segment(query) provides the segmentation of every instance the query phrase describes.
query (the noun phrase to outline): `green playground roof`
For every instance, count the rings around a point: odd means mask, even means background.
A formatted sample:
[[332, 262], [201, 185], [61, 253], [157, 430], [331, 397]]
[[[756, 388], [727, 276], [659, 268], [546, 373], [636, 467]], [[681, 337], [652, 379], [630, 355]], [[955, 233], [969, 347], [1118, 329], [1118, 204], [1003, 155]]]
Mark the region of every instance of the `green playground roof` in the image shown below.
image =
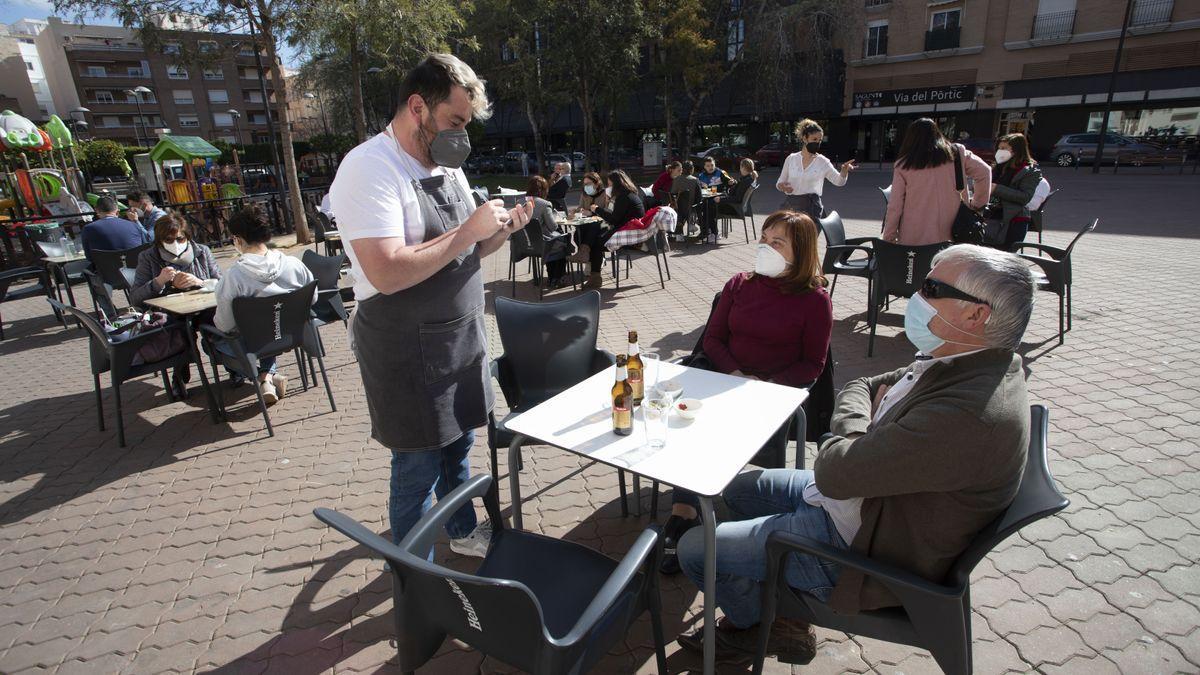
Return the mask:
[[164, 135], [150, 152], [150, 157], [153, 161], [174, 160], [181, 160], [188, 161], [198, 158], [213, 158], [221, 156], [221, 151], [203, 139], [197, 136], [186, 136]]

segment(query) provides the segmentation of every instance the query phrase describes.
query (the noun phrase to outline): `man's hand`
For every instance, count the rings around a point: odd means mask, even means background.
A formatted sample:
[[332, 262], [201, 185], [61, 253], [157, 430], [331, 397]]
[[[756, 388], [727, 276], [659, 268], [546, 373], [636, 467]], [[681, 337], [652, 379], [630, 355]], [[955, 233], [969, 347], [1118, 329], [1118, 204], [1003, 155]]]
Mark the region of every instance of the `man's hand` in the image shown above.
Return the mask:
[[473, 243], [488, 239], [504, 229], [511, 218], [511, 212], [504, 208], [503, 200], [496, 199], [486, 202], [477, 208], [460, 227], [460, 231]]
[[176, 275], [178, 271], [174, 268], [166, 265], [155, 278], [154, 281], [159, 288], [165, 287]]
[[872, 404], [872, 416], [874, 416], [880, 408], [883, 402], [884, 397], [890, 388], [888, 385], [880, 385], [877, 391]]

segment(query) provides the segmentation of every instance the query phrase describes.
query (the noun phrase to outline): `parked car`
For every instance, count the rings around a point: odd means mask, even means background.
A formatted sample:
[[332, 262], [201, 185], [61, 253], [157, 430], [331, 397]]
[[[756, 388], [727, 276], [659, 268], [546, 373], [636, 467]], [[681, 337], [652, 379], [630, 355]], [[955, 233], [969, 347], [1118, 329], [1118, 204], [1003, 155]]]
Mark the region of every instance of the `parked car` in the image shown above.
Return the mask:
[[754, 153], [754, 158], [757, 163], [763, 166], [781, 166], [786, 158], [791, 154], [799, 150], [798, 146], [789, 143], [773, 142], [765, 145]]
[[710, 157], [714, 159], [718, 167], [730, 173], [738, 172], [738, 165], [741, 159], [750, 156], [747, 148], [740, 146], [717, 146], [706, 150], [702, 153], [695, 156], [691, 159], [696, 164], [696, 171], [702, 171], [704, 162]]
[[572, 166], [572, 172], [574, 172], [574, 162], [566, 154], [555, 153], [545, 155], [547, 169], [546, 173], [547, 175], [552, 172], [555, 165], [559, 163], [566, 163]]
[[[1050, 157], [1058, 166], [1068, 167], [1076, 164], [1094, 161], [1099, 141], [1099, 133], [1080, 133], [1061, 136], [1050, 152]], [[1107, 133], [1102, 161], [1109, 164], [1120, 155], [1124, 161], [1137, 164], [1141, 161], [1133, 156], [1137, 153], [1144, 153], [1160, 159], [1165, 150], [1159, 145], [1138, 141], [1132, 138], [1112, 133]]]
[[524, 163], [527, 174], [538, 174], [538, 168], [535, 154], [522, 151], [511, 151], [505, 154], [503, 168], [505, 173], [520, 174], [524, 173], [522, 169], [522, 163]]
[[499, 173], [503, 171], [504, 167], [504, 158], [490, 153], [480, 153], [482, 154], [470, 156], [464, 165], [464, 170], [469, 173], [478, 174]]
[[995, 157], [996, 141], [992, 139], [982, 138], [968, 138], [956, 142], [961, 144], [968, 150], [990, 164], [995, 164]]

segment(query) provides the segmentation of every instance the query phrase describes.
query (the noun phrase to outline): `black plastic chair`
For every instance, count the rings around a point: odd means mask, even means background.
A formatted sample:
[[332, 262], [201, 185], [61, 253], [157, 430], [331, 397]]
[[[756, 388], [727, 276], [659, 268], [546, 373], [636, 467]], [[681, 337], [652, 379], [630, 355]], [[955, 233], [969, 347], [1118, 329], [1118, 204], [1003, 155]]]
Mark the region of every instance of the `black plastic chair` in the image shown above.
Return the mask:
[[951, 241], [919, 246], [908, 246], [876, 239], [871, 242], [873, 253], [870, 265], [871, 273], [871, 285], [868, 300], [867, 318], [870, 328], [868, 356], [873, 356], [873, 348], [879, 313], [890, 301], [891, 297], [910, 297], [919, 290], [932, 266], [932, 259], [938, 252], [951, 245]]
[[154, 243], [147, 243], [136, 247], [128, 249], [111, 251], [107, 250], [92, 250], [90, 254], [90, 260], [105, 282], [115, 290], [122, 290], [129, 301], [129, 292], [133, 288], [138, 260], [140, 253], [152, 247]]
[[884, 200], [885, 206], [884, 218], [881, 221], [881, 233], [886, 224], [886, 212], [890, 202], [890, 198], [892, 190], [892, 186], [890, 184], [885, 188], [877, 188], [879, 189]]
[[[665, 280], [671, 280], [671, 275], [667, 253], [670, 249], [666, 234], [654, 224], [649, 226], [656, 229], [655, 234], [643, 243], [650, 247], [650, 253], [644, 255], [653, 255], [656, 261], [661, 288], [665, 290]], [[632, 265], [633, 257], [636, 252], [642, 258], [640, 249], [634, 246], [627, 246], [611, 252], [610, 256], [616, 290], [620, 290], [620, 259], [624, 257], [626, 279], [628, 279]], [[664, 266], [666, 270], [666, 276], [664, 280], [663, 272]]]
[[339, 285], [342, 267], [346, 259], [345, 253], [334, 256], [323, 256], [313, 251], [305, 250], [301, 257], [303, 263], [312, 273], [317, 283], [317, 300], [312, 307], [312, 313], [319, 326], [340, 321], [348, 326], [348, 313], [343, 302]]
[[1062, 190], [1056, 189], [1049, 193], [1036, 210], [1031, 211], [1028, 232], [1037, 232], [1039, 245], [1043, 241], [1044, 223], [1044, 211], [1048, 203], [1053, 196]]
[[318, 245], [324, 243], [325, 255], [331, 257], [343, 249], [341, 239], [328, 239], [327, 234], [337, 232], [327, 214], [315, 209], [310, 215], [309, 220], [314, 236], [314, 253], [318, 252]]
[[[315, 329], [310, 317], [310, 309], [317, 284], [315, 280], [298, 289], [282, 294], [259, 297], [239, 297], [232, 300], [232, 309], [237, 330], [234, 334], [222, 332], [213, 325], [202, 324], [201, 329], [212, 345], [208, 350], [215, 381], [219, 381], [217, 367], [218, 363], [230, 371], [252, 382], [270, 436], [274, 435], [266, 404], [258, 385], [258, 361], [263, 358], [282, 355], [291, 352], [295, 353], [304, 388], [307, 389], [307, 378], [301, 352], [312, 358], [316, 358], [332, 410], [337, 411], [324, 364]], [[225, 412], [224, 391], [218, 401], [223, 417]]]
[[[874, 238], [846, 238], [843, 221], [837, 211], [832, 211], [826, 216], [818, 220], [817, 224], [826, 239], [826, 249], [822, 270], [825, 275], [832, 275], [832, 281], [829, 292], [831, 299], [835, 289], [838, 276], [843, 275], [864, 278], [868, 283], [868, 297], [871, 291], [872, 269], [870, 264], [873, 254], [871, 246]], [[866, 258], [853, 258], [854, 253], [866, 253]]]
[[[509, 279], [511, 280], [513, 297], [517, 297], [517, 264], [523, 260], [528, 260], [533, 282], [537, 286], [540, 300], [544, 299], [546, 290], [544, 281], [547, 277], [548, 270], [544, 256], [547, 243], [543, 234], [540, 219], [534, 218], [529, 221], [521, 231], [514, 233], [510, 239]], [[566, 274], [574, 290], [579, 289], [573, 264], [568, 258], [566, 268]], [[525, 244], [520, 247], [516, 244]]]
[[[430, 660], [449, 636], [499, 661], [534, 675], [580, 674], [586, 672], [625, 638], [632, 623], [645, 612], [649, 613], [659, 673], [667, 673], [657, 570], [662, 548], [655, 525], [643, 531], [620, 562], [582, 545], [504, 527], [493, 476], [477, 475], [445, 497], [418, 522], [398, 546], [393, 544], [344, 514], [319, 507], [314, 513], [315, 517], [387, 560], [393, 575], [393, 597], [399, 670], [410, 674]], [[456, 511], [481, 496], [494, 528], [487, 554], [474, 574], [460, 572], [428, 561], [435, 541], [444, 536], [444, 525]]]
[[83, 275], [92, 298], [95, 317], [99, 321], [116, 317], [118, 313], [112, 298], [113, 289], [99, 274], [91, 270], [84, 270]]
[[[595, 290], [565, 300], [543, 303], [530, 303], [498, 296], [495, 303], [495, 317], [504, 353], [491, 362], [491, 372], [499, 386], [510, 413], [502, 419], [497, 419], [494, 413], [489, 414], [488, 431], [492, 475], [498, 477], [498, 448], [510, 446], [515, 436], [505, 425], [506, 419], [526, 411], [615, 364], [615, 357], [610, 353], [596, 348], [601, 297]], [[628, 515], [625, 472], [618, 469], [622, 514]], [[526, 439], [522, 446], [535, 444], [534, 439]]]
[[[1047, 245], [1028, 242], [1018, 242], [1012, 246], [1012, 251], [1040, 268], [1042, 274], [1036, 278], [1038, 289], [1056, 293], [1059, 300], [1059, 345], [1064, 343], [1064, 333], [1071, 330], [1072, 296], [1072, 273], [1071, 254], [1076, 244], [1085, 234], [1094, 230], [1097, 226], [1099, 221], [1095, 219], [1078, 233], [1066, 248], [1062, 249]], [[1045, 254], [1045, 256], [1036, 256], [1021, 254], [1024, 249], [1033, 249]]]
[[[38, 267], [19, 267], [0, 272], [0, 303], [44, 295], [49, 298], [53, 298], [53, 288], [46, 269]], [[35, 283], [14, 290], [10, 290], [12, 284], [30, 281]], [[0, 340], [4, 340], [3, 323], [2, 316], [0, 316]], [[61, 318], [62, 314], [55, 309], [56, 317]]]
[[[744, 193], [741, 204], [729, 204], [734, 213], [725, 213], [721, 215], [726, 222], [725, 230], [727, 234], [734, 219], [738, 219], [742, 222], [746, 243], [750, 243], [750, 234], [752, 231], [756, 240], [758, 236], [751, 201], [754, 193], [759, 187], [759, 183], [755, 183]], [[749, 221], [749, 227], [747, 227], [747, 221]]]
[[[777, 616], [799, 619], [828, 629], [929, 650], [943, 671], [954, 675], [972, 673], [970, 575], [975, 566], [1000, 543], [1027, 525], [1063, 510], [1069, 503], [1057, 488], [1047, 466], [1048, 411], [1044, 405], [1033, 405], [1028, 457], [1018, 493], [1004, 513], [980, 531], [940, 582], [933, 582], [899, 568], [847, 549], [840, 549], [809, 538], [777, 531], [767, 540], [768, 570], [763, 589], [761, 636], [753, 673], [762, 673], [770, 626]], [[788, 587], [783, 560], [791, 554], [808, 554], [859, 571], [881, 583], [901, 601], [901, 607], [864, 611], [856, 615], [839, 614], [809, 594]]]
[[95, 390], [99, 427], [102, 432], [105, 428], [100, 379], [100, 374], [107, 372], [111, 375], [111, 389], [115, 403], [119, 447], [125, 447], [122, 401], [120, 393], [120, 385], [129, 380], [156, 373], [161, 374], [168, 401], [174, 402], [176, 398], [168, 378], [168, 371], [178, 367], [190, 367], [191, 359], [190, 351], [185, 348], [177, 354], [158, 361], [133, 365], [140, 347], [153, 338], [169, 331], [183, 331], [182, 324], [170, 323], [141, 333], [128, 339], [116, 342], [112, 341], [97, 320], [83, 311], [49, 298], [49, 302], [55, 309], [76, 319], [89, 332], [89, 352]]

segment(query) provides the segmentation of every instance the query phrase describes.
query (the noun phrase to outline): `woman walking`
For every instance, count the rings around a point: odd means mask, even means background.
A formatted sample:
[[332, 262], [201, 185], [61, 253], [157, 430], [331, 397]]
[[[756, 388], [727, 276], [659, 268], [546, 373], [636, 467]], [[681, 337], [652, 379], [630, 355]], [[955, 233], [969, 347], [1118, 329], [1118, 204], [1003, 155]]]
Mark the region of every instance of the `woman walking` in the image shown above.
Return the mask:
[[849, 160], [836, 169], [830, 160], [819, 152], [824, 137], [821, 125], [810, 119], [805, 119], [797, 124], [796, 133], [802, 144], [801, 150], [788, 156], [784, 162], [776, 187], [787, 196], [783, 207], [809, 215], [816, 222], [825, 214], [822, 201], [823, 187], [826, 180], [838, 187], [846, 185], [849, 173], [856, 168], [854, 161]]

